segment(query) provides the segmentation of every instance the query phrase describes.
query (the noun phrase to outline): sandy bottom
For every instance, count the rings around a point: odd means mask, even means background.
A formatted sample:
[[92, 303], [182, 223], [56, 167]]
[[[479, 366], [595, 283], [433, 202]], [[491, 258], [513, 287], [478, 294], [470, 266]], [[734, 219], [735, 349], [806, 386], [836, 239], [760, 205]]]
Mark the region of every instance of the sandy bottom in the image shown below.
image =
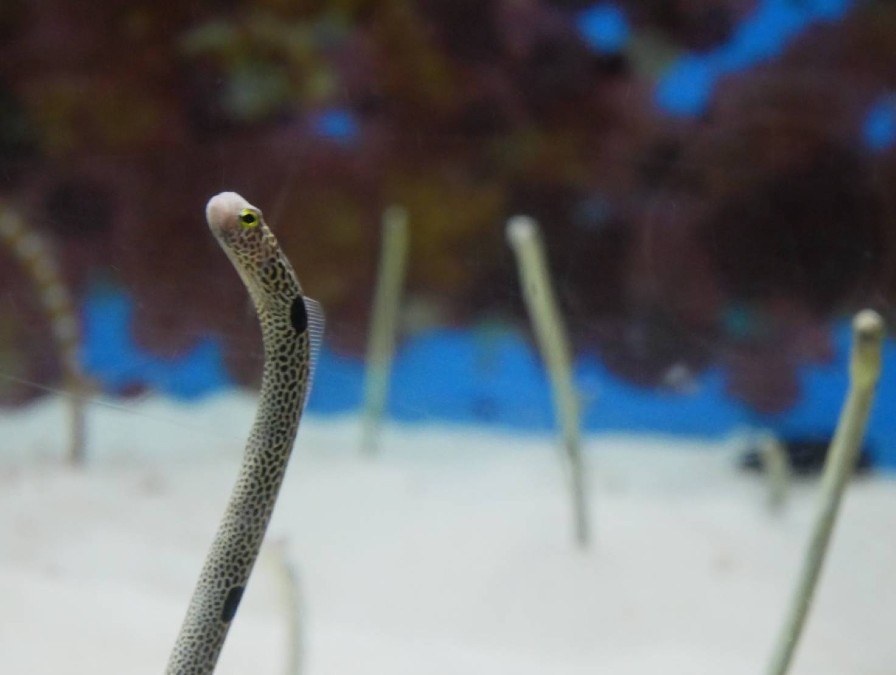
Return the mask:
[[[292, 631], [283, 556], [299, 578], [301, 650], [305, 675], [543, 675], [762, 674], [799, 564], [814, 501], [814, 485], [797, 486], [783, 514], [769, 514], [762, 483], [733, 469], [732, 442], [722, 445], [643, 437], [604, 436], [588, 440], [595, 542], [588, 552], [574, 550], [562, 467], [551, 439], [432, 426], [385, 429], [381, 456], [373, 459], [360, 456], [356, 421], [305, 420], [265, 548], [221, 657], [219, 674], [286, 673]], [[69, 470], [60, 461], [66, 442], [64, 405], [54, 399], [0, 420], [0, 673], [161, 674], [190, 593], [234, 478], [254, 405], [252, 398], [234, 393], [193, 407], [149, 400], [120, 409], [96, 404], [89, 409], [90, 465], [84, 470]], [[857, 481], [848, 494], [806, 634], [792, 672], [807, 675], [872, 675], [896, 672], [896, 481], [878, 477]]]

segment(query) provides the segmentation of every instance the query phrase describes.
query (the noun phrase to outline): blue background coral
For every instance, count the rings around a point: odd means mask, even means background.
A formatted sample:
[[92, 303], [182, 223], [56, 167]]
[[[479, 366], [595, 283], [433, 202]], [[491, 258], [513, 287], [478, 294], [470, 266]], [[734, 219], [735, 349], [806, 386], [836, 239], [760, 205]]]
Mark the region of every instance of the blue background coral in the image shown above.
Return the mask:
[[[440, 329], [426, 332], [403, 343], [394, 362], [387, 412], [392, 419], [405, 422], [439, 422], [494, 425], [524, 431], [547, 432], [554, 427], [549, 383], [534, 348], [524, 336], [514, 331]], [[847, 385], [847, 366], [850, 335], [849, 323], [841, 322], [834, 331], [835, 357], [829, 364], [804, 366], [799, 373], [804, 392], [795, 408], [775, 415], [759, 415], [725, 393], [725, 373], [713, 367], [698, 375], [683, 392], [635, 386], [613, 375], [595, 356], [580, 357], [576, 362], [575, 377], [583, 403], [583, 425], [586, 430], [700, 435], [714, 437], [748, 427], [771, 428], [786, 438], [797, 437], [827, 438], [833, 431]], [[218, 340], [204, 337], [189, 352], [170, 360], [151, 355], [135, 344], [131, 330], [132, 300], [121, 291], [106, 290], [92, 294], [85, 309], [84, 368], [111, 394], [132, 387], [146, 387], [181, 400], [193, 400], [234, 385], [226, 373]], [[360, 409], [364, 372], [363, 363], [357, 358], [338, 355], [324, 345], [308, 410], [320, 414], [349, 413]], [[896, 452], [889, 440], [896, 437], [896, 417], [886, 414], [884, 402], [896, 400], [896, 368], [886, 369], [878, 391], [880, 403], [871, 420], [868, 436], [870, 454], [878, 466], [896, 469]], [[896, 341], [885, 342], [885, 362], [896, 363]]]

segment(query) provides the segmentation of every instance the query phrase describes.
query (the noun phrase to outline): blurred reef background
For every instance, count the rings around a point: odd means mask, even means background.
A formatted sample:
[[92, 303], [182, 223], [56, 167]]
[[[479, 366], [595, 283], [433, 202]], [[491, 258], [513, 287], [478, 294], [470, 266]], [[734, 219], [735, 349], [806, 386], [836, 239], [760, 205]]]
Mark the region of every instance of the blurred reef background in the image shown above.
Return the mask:
[[[52, 243], [82, 314], [84, 370], [110, 395], [131, 396], [153, 389], [188, 400], [231, 384], [251, 386], [260, 378], [260, 337], [244, 291], [202, 221], [207, 197], [226, 188], [236, 190], [263, 209], [307, 289], [327, 309], [329, 333], [310, 408], [324, 413], [357, 409], [383, 209], [398, 203], [410, 212], [411, 246], [403, 330], [388, 410], [398, 419], [493, 423], [542, 430], [552, 425], [549, 389], [534, 349], [502, 225], [509, 216], [523, 212], [540, 220], [575, 350], [586, 428], [719, 434], [741, 427], [770, 427], [786, 437], [829, 435], [846, 385], [847, 314], [870, 305], [894, 323], [896, 206], [896, 3], [880, 0], [387, 0], [114, 2], [110, 1], [4, 0], [0, 6], [0, 208], [14, 209]], [[58, 386], [60, 367], [34, 290], [13, 256], [0, 250], [0, 403], [20, 406]], [[892, 342], [870, 435], [872, 457], [882, 466], [896, 467], [896, 363]]]

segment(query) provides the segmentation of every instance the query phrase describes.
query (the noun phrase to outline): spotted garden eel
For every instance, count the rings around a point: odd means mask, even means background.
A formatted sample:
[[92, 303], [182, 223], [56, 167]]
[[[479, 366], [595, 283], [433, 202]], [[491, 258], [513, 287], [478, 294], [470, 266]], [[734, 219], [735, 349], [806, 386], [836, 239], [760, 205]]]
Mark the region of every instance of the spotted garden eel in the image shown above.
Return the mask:
[[305, 297], [292, 267], [265, 223], [261, 211], [234, 192], [224, 192], [209, 200], [206, 211], [209, 226], [244, 283], [255, 307], [261, 327], [265, 358], [260, 396], [254, 424], [246, 448], [240, 473], [199, 578], [167, 668], [168, 674], [195, 675], [212, 673], [255, 562], [271, 516], [292, 449], [306, 397], [310, 390], [313, 368], [323, 335], [323, 315], [317, 302]]

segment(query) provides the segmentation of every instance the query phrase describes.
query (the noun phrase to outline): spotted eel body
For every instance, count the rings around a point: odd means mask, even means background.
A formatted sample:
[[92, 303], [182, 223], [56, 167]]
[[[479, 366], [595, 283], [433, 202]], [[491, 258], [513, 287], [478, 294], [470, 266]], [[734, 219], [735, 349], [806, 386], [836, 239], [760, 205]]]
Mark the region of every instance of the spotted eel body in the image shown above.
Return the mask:
[[244, 282], [254, 304], [261, 327], [265, 357], [261, 391], [255, 421], [249, 437], [239, 476], [200, 576], [168, 664], [167, 674], [187, 675], [212, 673], [258, 554], [281, 485], [311, 381], [314, 360], [323, 335], [323, 316], [316, 302], [304, 297], [295, 273], [263, 219], [261, 212], [236, 193], [224, 192], [210, 199], [206, 212], [209, 226]]
[[49, 243], [35, 231], [27, 226], [25, 222], [12, 207], [0, 202], [0, 240], [17, 258], [37, 289], [40, 301], [49, 320], [51, 330], [61, 362], [65, 388], [69, 395], [71, 406], [71, 436], [68, 458], [71, 463], [77, 465], [82, 464], [85, 458], [85, 422], [84, 399], [89, 387], [88, 381], [81, 368], [78, 357], [80, 338], [77, 316], [73, 300], [62, 279], [62, 275]]

